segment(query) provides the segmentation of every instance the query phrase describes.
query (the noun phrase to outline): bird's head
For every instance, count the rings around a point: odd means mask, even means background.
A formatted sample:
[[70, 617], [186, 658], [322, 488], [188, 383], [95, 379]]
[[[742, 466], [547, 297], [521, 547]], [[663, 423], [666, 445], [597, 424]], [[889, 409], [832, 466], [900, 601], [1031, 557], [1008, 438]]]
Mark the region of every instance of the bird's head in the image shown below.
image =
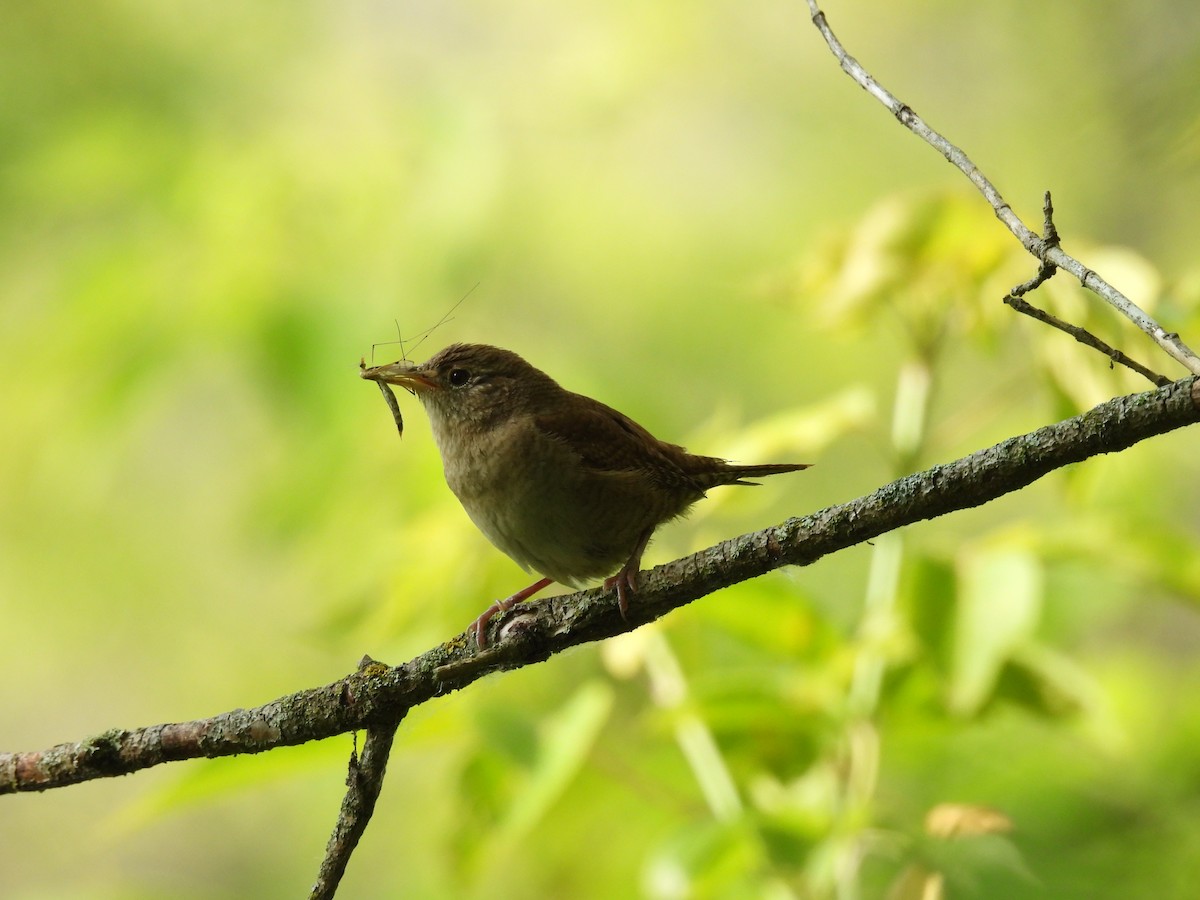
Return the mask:
[[471, 426], [487, 428], [532, 409], [549, 394], [560, 389], [553, 380], [512, 351], [484, 344], [452, 344], [423, 363], [415, 364], [403, 360], [381, 366], [365, 368], [360, 372], [363, 378], [400, 386], [417, 395], [435, 424], [451, 428]]

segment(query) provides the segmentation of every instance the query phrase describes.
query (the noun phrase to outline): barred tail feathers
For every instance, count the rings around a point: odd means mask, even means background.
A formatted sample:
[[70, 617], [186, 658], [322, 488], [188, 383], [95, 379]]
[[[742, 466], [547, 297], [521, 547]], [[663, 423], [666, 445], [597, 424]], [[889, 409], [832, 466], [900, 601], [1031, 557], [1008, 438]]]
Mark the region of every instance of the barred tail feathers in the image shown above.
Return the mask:
[[803, 470], [810, 467], [810, 464], [776, 464], [738, 465], [726, 464], [723, 468], [702, 473], [696, 479], [702, 483], [705, 490], [711, 487], [726, 485], [735, 485], [756, 486], [759, 482], [744, 480], [750, 478], [757, 478]]

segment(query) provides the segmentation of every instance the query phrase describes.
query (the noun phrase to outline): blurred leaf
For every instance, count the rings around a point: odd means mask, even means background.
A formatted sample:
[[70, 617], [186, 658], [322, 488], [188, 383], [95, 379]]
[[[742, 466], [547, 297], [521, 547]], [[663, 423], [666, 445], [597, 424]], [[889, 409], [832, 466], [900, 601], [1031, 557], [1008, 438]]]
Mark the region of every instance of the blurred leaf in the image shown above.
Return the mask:
[[751, 877], [762, 862], [762, 853], [753, 834], [742, 821], [725, 823], [701, 822], [681, 829], [650, 858], [643, 879], [643, 888], [650, 897], [664, 899], [715, 896], [727, 896], [731, 889], [734, 896], [744, 896], [753, 881]]
[[167, 816], [182, 813], [195, 806], [219, 804], [227, 795], [263, 790], [285, 781], [297, 784], [302, 780], [330, 771], [333, 766], [347, 766], [354, 741], [349, 734], [326, 741], [290, 748], [287, 752], [209, 760], [195, 760], [187, 768], [179, 769], [177, 777], [127, 803], [119, 805], [112, 813], [108, 824], [120, 833], [152, 828]]
[[[800, 451], [815, 455], [847, 434], [871, 425], [877, 416], [876, 406], [872, 392], [864, 386], [851, 386], [806, 407], [784, 410], [753, 422], [732, 424], [723, 417], [715, 417], [692, 443], [696, 446], [715, 446], [723, 438], [725, 445], [720, 452], [727, 458], [743, 462], [764, 462], [787, 458]], [[731, 444], [728, 439], [731, 434], [735, 436]]]
[[540, 752], [538, 730], [534, 718], [528, 710], [516, 709], [500, 704], [483, 704], [476, 714], [476, 720], [480, 733], [481, 751], [483, 755], [501, 758], [505, 767], [515, 771], [529, 771], [536, 765]]
[[1016, 267], [1023, 252], [995, 226], [990, 210], [969, 192], [957, 192], [893, 195], [874, 206], [853, 228], [820, 245], [799, 267], [796, 292], [808, 303], [816, 303], [822, 320], [828, 328], [864, 327], [882, 313], [895, 313], [905, 327], [905, 336], [919, 346], [935, 347], [943, 334], [982, 334], [1004, 315], [997, 306], [1007, 278], [1010, 285], [1023, 279]]
[[610, 685], [595, 679], [582, 685], [555, 711], [537, 721], [529, 709], [498, 704], [485, 704], [478, 712], [479, 741], [461, 768], [457, 790], [464, 799], [455, 824], [453, 846], [458, 874], [480, 871], [492, 860], [510, 853], [539, 824], [570, 784], [591, 751], [611, 710], [614, 698]]
[[605, 682], [595, 680], [581, 686], [560, 709], [541, 723], [536, 757], [523, 784], [500, 826], [500, 837], [507, 841], [517, 841], [536, 825], [565, 790], [586, 759], [611, 711], [614, 699], [612, 689]]
[[926, 833], [933, 837], [948, 838], [1010, 832], [1012, 828], [1012, 822], [1006, 815], [992, 808], [973, 804], [953, 803], [940, 803], [927, 812], [924, 825]]
[[1034, 880], [1016, 845], [1003, 836], [1012, 830], [1013, 824], [1009, 817], [995, 809], [975, 804], [940, 803], [927, 812], [924, 823], [925, 837], [918, 840], [913, 850], [917, 860], [909, 864], [893, 882], [887, 894], [887, 900], [940, 900], [947, 897], [979, 895], [979, 881], [998, 872], [1009, 877], [1015, 875], [1026, 881]]
[[1077, 664], [1065, 655], [1041, 644], [1030, 642], [1015, 649], [1001, 672], [995, 691], [997, 698], [1016, 702], [1037, 714], [1050, 717], [1064, 716], [1084, 712], [1099, 713], [1102, 707], [1099, 685]]
[[[453, 340], [488, 340], [520, 351], [563, 381], [646, 422], [703, 423], [693, 448], [743, 460], [817, 461], [821, 466], [759, 490], [716, 492], [696, 513], [757, 516], [756, 503], [806, 508], [867, 491], [888, 475], [874, 398], [892, 392], [898, 360], [935, 348], [927, 448], [941, 460], [1126, 388], [1101, 356], [1001, 305], [999, 297], [1035, 269], [982, 202], [916, 143], [882, 135], [880, 120], [846, 90], [802, 90], [837, 71], [799, 48], [796, 7], [716, 4], [179, 4], [101, 0], [91, 4], [0, 3], [0, 364], [6, 434], [0, 450], [0, 704], [7, 741], [32, 748], [112, 726], [198, 715], [324, 682], [367, 652], [396, 663], [454, 633], [522, 576], [471, 525], [445, 485], [426, 418], [405, 394], [405, 441], [354, 364], [373, 342], [430, 326], [475, 282], [481, 289], [420, 353]], [[629, 896], [652, 848], [670, 848], [677, 896], [883, 896], [887, 883], [868, 884], [879, 827], [951, 797], [996, 798], [1035, 835], [1027, 849], [1051, 896], [1191, 897], [1190, 860], [1200, 853], [1196, 792], [1199, 458], [1186, 431], [1052, 477], [999, 503], [906, 530], [905, 592], [881, 655], [887, 688], [870, 723], [845, 722], [862, 594], [863, 548], [745, 585], [666, 620], [692, 691], [682, 710], [710, 727], [748, 816], [713, 826], [674, 738], [672, 713], [655, 713], [640, 677], [595, 689], [599, 653], [586, 647], [416, 711], [404, 725], [385, 792], [346, 887], [360, 896]], [[856, 29], [925, 100], [980, 128], [978, 151], [1018, 178], [1057, 167], [1065, 245], [1196, 345], [1200, 281], [1194, 258], [1197, 180], [1177, 148], [1196, 146], [1195, 9], [1161, 0], [1098, 17], [1087, 4], [1042, 4], [1038, 30], [1000, 4], [862, 5]], [[0, 896], [291, 896], [309, 877], [340, 797], [348, 739], [241, 760], [200, 761], [15, 803], [0, 818]], [[1041, 560], [1054, 595], [1036, 639], [960, 636], [958, 547], [979, 544], [1013, 518], [1033, 523], [1015, 546]], [[1153, 366], [1153, 346], [1062, 274], [1033, 296]], [[982, 642], [982, 705], [1004, 703], [1004, 715], [947, 718], [946, 686]], [[848, 771], [846, 728], [878, 731], [880, 769]], [[805, 256], [771, 297], [747, 298], [738, 287], [785, 266], [800, 246]], [[1042, 115], [1063, 126], [1038, 142], [1004, 123]], [[1041, 185], [1025, 180], [1009, 196], [1034, 225]], [[628, 675], [642, 664], [636, 635], [607, 661]], [[947, 51], [947, 79], [900, 33]], [[933, 188], [877, 198], [907, 181]], [[1023, 60], [996, 78], [996, 56]], [[1136, 249], [1088, 244], [1089, 232]], [[963, 37], [987, 33], [996, 55]]]
[[954, 655], [955, 613], [958, 585], [957, 573], [951, 564], [941, 559], [914, 551], [910, 552], [905, 562], [902, 585], [902, 594], [909, 599], [911, 625], [921, 643], [928, 651], [928, 658], [943, 676], [948, 675], [952, 668]]
[[990, 890], [984, 890], [981, 882], [987, 881], [990, 886], [997, 881], [1011, 890], [1014, 882], [1032, 883], [1036, 880], [1015, 843], [1009, 839], [995, 834], [954, 838], [939, 844], [927, 843], [922, 850], [927, 861], [909, 864], [888, 889], [887, 900], [942, 900], [948, 898], [994, 896]]
[[1142, 519], [1131, 522], [1128, 516], [1092, 515], [1081, 514], [1074, 517], [1070, 529], [1054, 528], [1047, 530], [1042, 545], [1059, 558], [1078, 558], [1091, 565], [1102, 564], [1142, 583], [1158, 585], [1174, 592], [1182, 599], [1194, 603], [1200, 602], [1200, 536], [1180, 522]]
[[955, 613], [955, 640], [948, 705], [951, 710], [962, 715], [973, 715], [987, 702], [1002, 668], [1014, 649], [1030, 637], [1039, 620], [1041, 607], [1041, 572], [1039, 563], [1032, 554], [1018, 550], [984, 549], [967, 554], [959, 563], [959, 589]]
[[979, 835], [961, 836], [942, 841], [929, 841], [924, 844], [923, 851], [927, 864], [945, 876], [951, 897], [959, 895], [960, 890], [967, 896], [978, 892], [980, 881], [985, 876], [993, 877], [997, 875], [1028, 882], [1036, 880], [1025, 861], [1021, 852], [1013, 840], [1001, 834], [988, 833]]
[[827, 758], [821, 758], [800, 775], [779, 777], [764, 773], [754, 777], [750, 784], [749, 796], [753, 802], [755, 821], [763, 835], [765, 848], [782, 867], [797, 869], [805, 865], [805, 857], [828, 837], [838, 814], [841, 775]]
[[695, 611], [705, 627], [703, 646], [697, 648], [696, 668], [701, 669], [696, 677], [703, 678], [702, 660], [711, 652], [720, 652], [733, 664], [766, 664], [781, 659], [793, 662], [804, 660], [820, 666], [843, 642], [842, 636], [818, 613], [798, 583], [781, 574], [773, 574], [734, 586], [716, 602], [706, 603]]
[[[867, 429], [875, 420], [877, 413], [873, 395], [866, 387], [853, 385], [817, 403], [794, 409], [787, 409], [768, 417], [749, 423], [733, 422], [728, 414], [718, 414], [705, 423], [688, 441], [688, 446], [710, 448], [704, 451], [735, 461], [748, 463], [790, 461], [814, 463], [828, 447], [849, 434]], [[688, 517], [699, 523], [720, 515], [727, 506], [745, 508], [754, 504], [766, 505], [775, 499], [775, 491], [720, 490], [710, 492]], [[791, 477], [805, 478], [804, 472]]]
[[932, 871], [922, 865], [912, 864], [905, 868], [888, 889], [886, 900], [941, 900], [945, 897], [944, 878], [940, 873]]
[[705, 722], [720, 740], [723, 751], [730, 761], [753, 771], [769, 771], [783, 778], [792, 777], [807, 770], [819, 757], [836, 731], [835, 718], [817, 703], [807, 707], [800, 698], [785, 698], [777, 691], [755, 689], [749, 684], [755, 677], [748, 674], [740, 692], [734, 685], [714, 696], [706, 691], [700, 699]]

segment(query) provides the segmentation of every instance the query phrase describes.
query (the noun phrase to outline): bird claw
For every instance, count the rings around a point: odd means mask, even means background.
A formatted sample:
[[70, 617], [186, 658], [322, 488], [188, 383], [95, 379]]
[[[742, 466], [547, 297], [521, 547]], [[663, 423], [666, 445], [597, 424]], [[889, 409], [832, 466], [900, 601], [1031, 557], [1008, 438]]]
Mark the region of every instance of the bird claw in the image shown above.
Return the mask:
[[502, 601], [497, 601], [490, 606], [472, 622], [468, 629], [468, 634], [474, 637], [478, 649], [482, 651], [487, 648], [488, 642], [486, 627], [491, 618], [497, 614], [506, 610], [510, 605], [506, 607]]
[[628, 596], [638, 591], [638, 569], [626, 566], [617, 573], [604, 581], [604, 588], [609, 589], [616, 588], [619, 611], [623, 620], [628, 621]]
[[517, 603], [525, 600], [552, 583], [553, 579], [546, 577], [511, 596], [495, 602], [476, 618], [468, 628], [468, 634], [474, 636], [478, 649], [482, 652], [488, 645], [488, 641], [486, 627], [491, 618], [500, 613], [505, 612]]

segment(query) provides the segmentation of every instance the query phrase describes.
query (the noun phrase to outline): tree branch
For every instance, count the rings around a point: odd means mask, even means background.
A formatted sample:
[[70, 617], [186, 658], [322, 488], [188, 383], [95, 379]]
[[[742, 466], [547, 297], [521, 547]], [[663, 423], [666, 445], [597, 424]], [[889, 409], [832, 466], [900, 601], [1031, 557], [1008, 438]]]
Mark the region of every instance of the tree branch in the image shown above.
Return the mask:
[[1018, 296], [1011, 293], [1003, 297], [1003, 302], [1015, 310], [1063, 332], [1071, 336], [1078, 342], [1090, 347], [1109, 357], [1112, 363], [1120, 364], [1144, 377], [1152, 383], [1161, 386], [1170, 383], [1169, 379], [1154, 372], [1129, 357], [1121, 351], [1111, 346], [1085, 329], [1062, 320], [1052, 314], [1033, 306]]
[[[1170, 383], [1169, 379], [1152, 371], [1133, 360], [1121, 351], [1112, 347], [1085, 329], [1071, 324], [1045, 311], [1033, 306], [1023, 299], [1024, 295], [1034, 290], [1054, 275], [1058, 270], [1053, 264], [1042, 262], [1034, 277], [1016, 286], [1003, 298], [1003, 302], [1015, 310], [1072, 336], [1075, 340], [1100, 352], [1109, 357], [1110, 363], [1123, 365], [1160, 387]], [[1050, 246], [1059, 246], [1059, 236], [1053, 220], [1053, 209], [1051, 192], [1045, 191], [1043, 209], [1044, 213], [1043, 240]]]
[[995, 187], [962, 150], [928, 125], [914, 110], [883, 87], [848, 53], [834, 34], [816, 0], [807, 0], [812, 20], [842, 68], [851, 78], [892, 112], [899, 122], [933, 147], [971, 181], [993, 208], [996, 215], [1018, 239], [1029, 253], [1042, 262], [1068, 271], [1078, 279], [1083, 287], [1097, 294], [1146, 333], [1169, 355], [1193, 374], [1200, 374], [1200, 357], [1185, 344], [1177, 333], [1167, 331], [1122, 293], [1083, 264], [1066, 253], [1054, 242], [1045, 240], [1023, 223]]
[[[352, 752], [347, 774], [347, 790], [316, 881], [310, 893], [310, 900], [329, 900], [334, 897], [349, 861], [373, 814], [376, 802], [381, 791], [387, 763], [396, 732], [406, 709], [393, 721], [369, 727], [361, 757]], [[373, 666], [385, 671], [388, 667], [367, 656], [360, 662], [359, 671]]]
[[[42, 790], [129, 773], [174, 760], [256, 753], [366, 728], [389, 736], [409, 708], [468, 685], [489, 672], [535, 664], [569, 647], [626, 632], [712, 592], [787, 565], [808, 565], [827, 555], [913, 523], [982, 504], [1026, 486], [1050, 472], [1099, 454], [1121, 451], [1141, 441], [1200, 421], [1200, 378], [1191, 377], [1155, 390], [1110, 400], [1085, 413], [892, 482], [863, 497], [733, 539], [655, 569], [644, 577], [627, 622], [622, 619], [613, 593], [599, 588], [520, 604], [492, 625], [493, 646], [478, 654], [464, 633], [396, 668], [370, 664], [332, 684], [292, 694], [251, 710], [239, 709], [197, 721], [126, 730], [114, 729], [84, 740], [38, 751], [0, 754], [0, 793]], [[380, 742], [380, 767], [387, 750]]]

